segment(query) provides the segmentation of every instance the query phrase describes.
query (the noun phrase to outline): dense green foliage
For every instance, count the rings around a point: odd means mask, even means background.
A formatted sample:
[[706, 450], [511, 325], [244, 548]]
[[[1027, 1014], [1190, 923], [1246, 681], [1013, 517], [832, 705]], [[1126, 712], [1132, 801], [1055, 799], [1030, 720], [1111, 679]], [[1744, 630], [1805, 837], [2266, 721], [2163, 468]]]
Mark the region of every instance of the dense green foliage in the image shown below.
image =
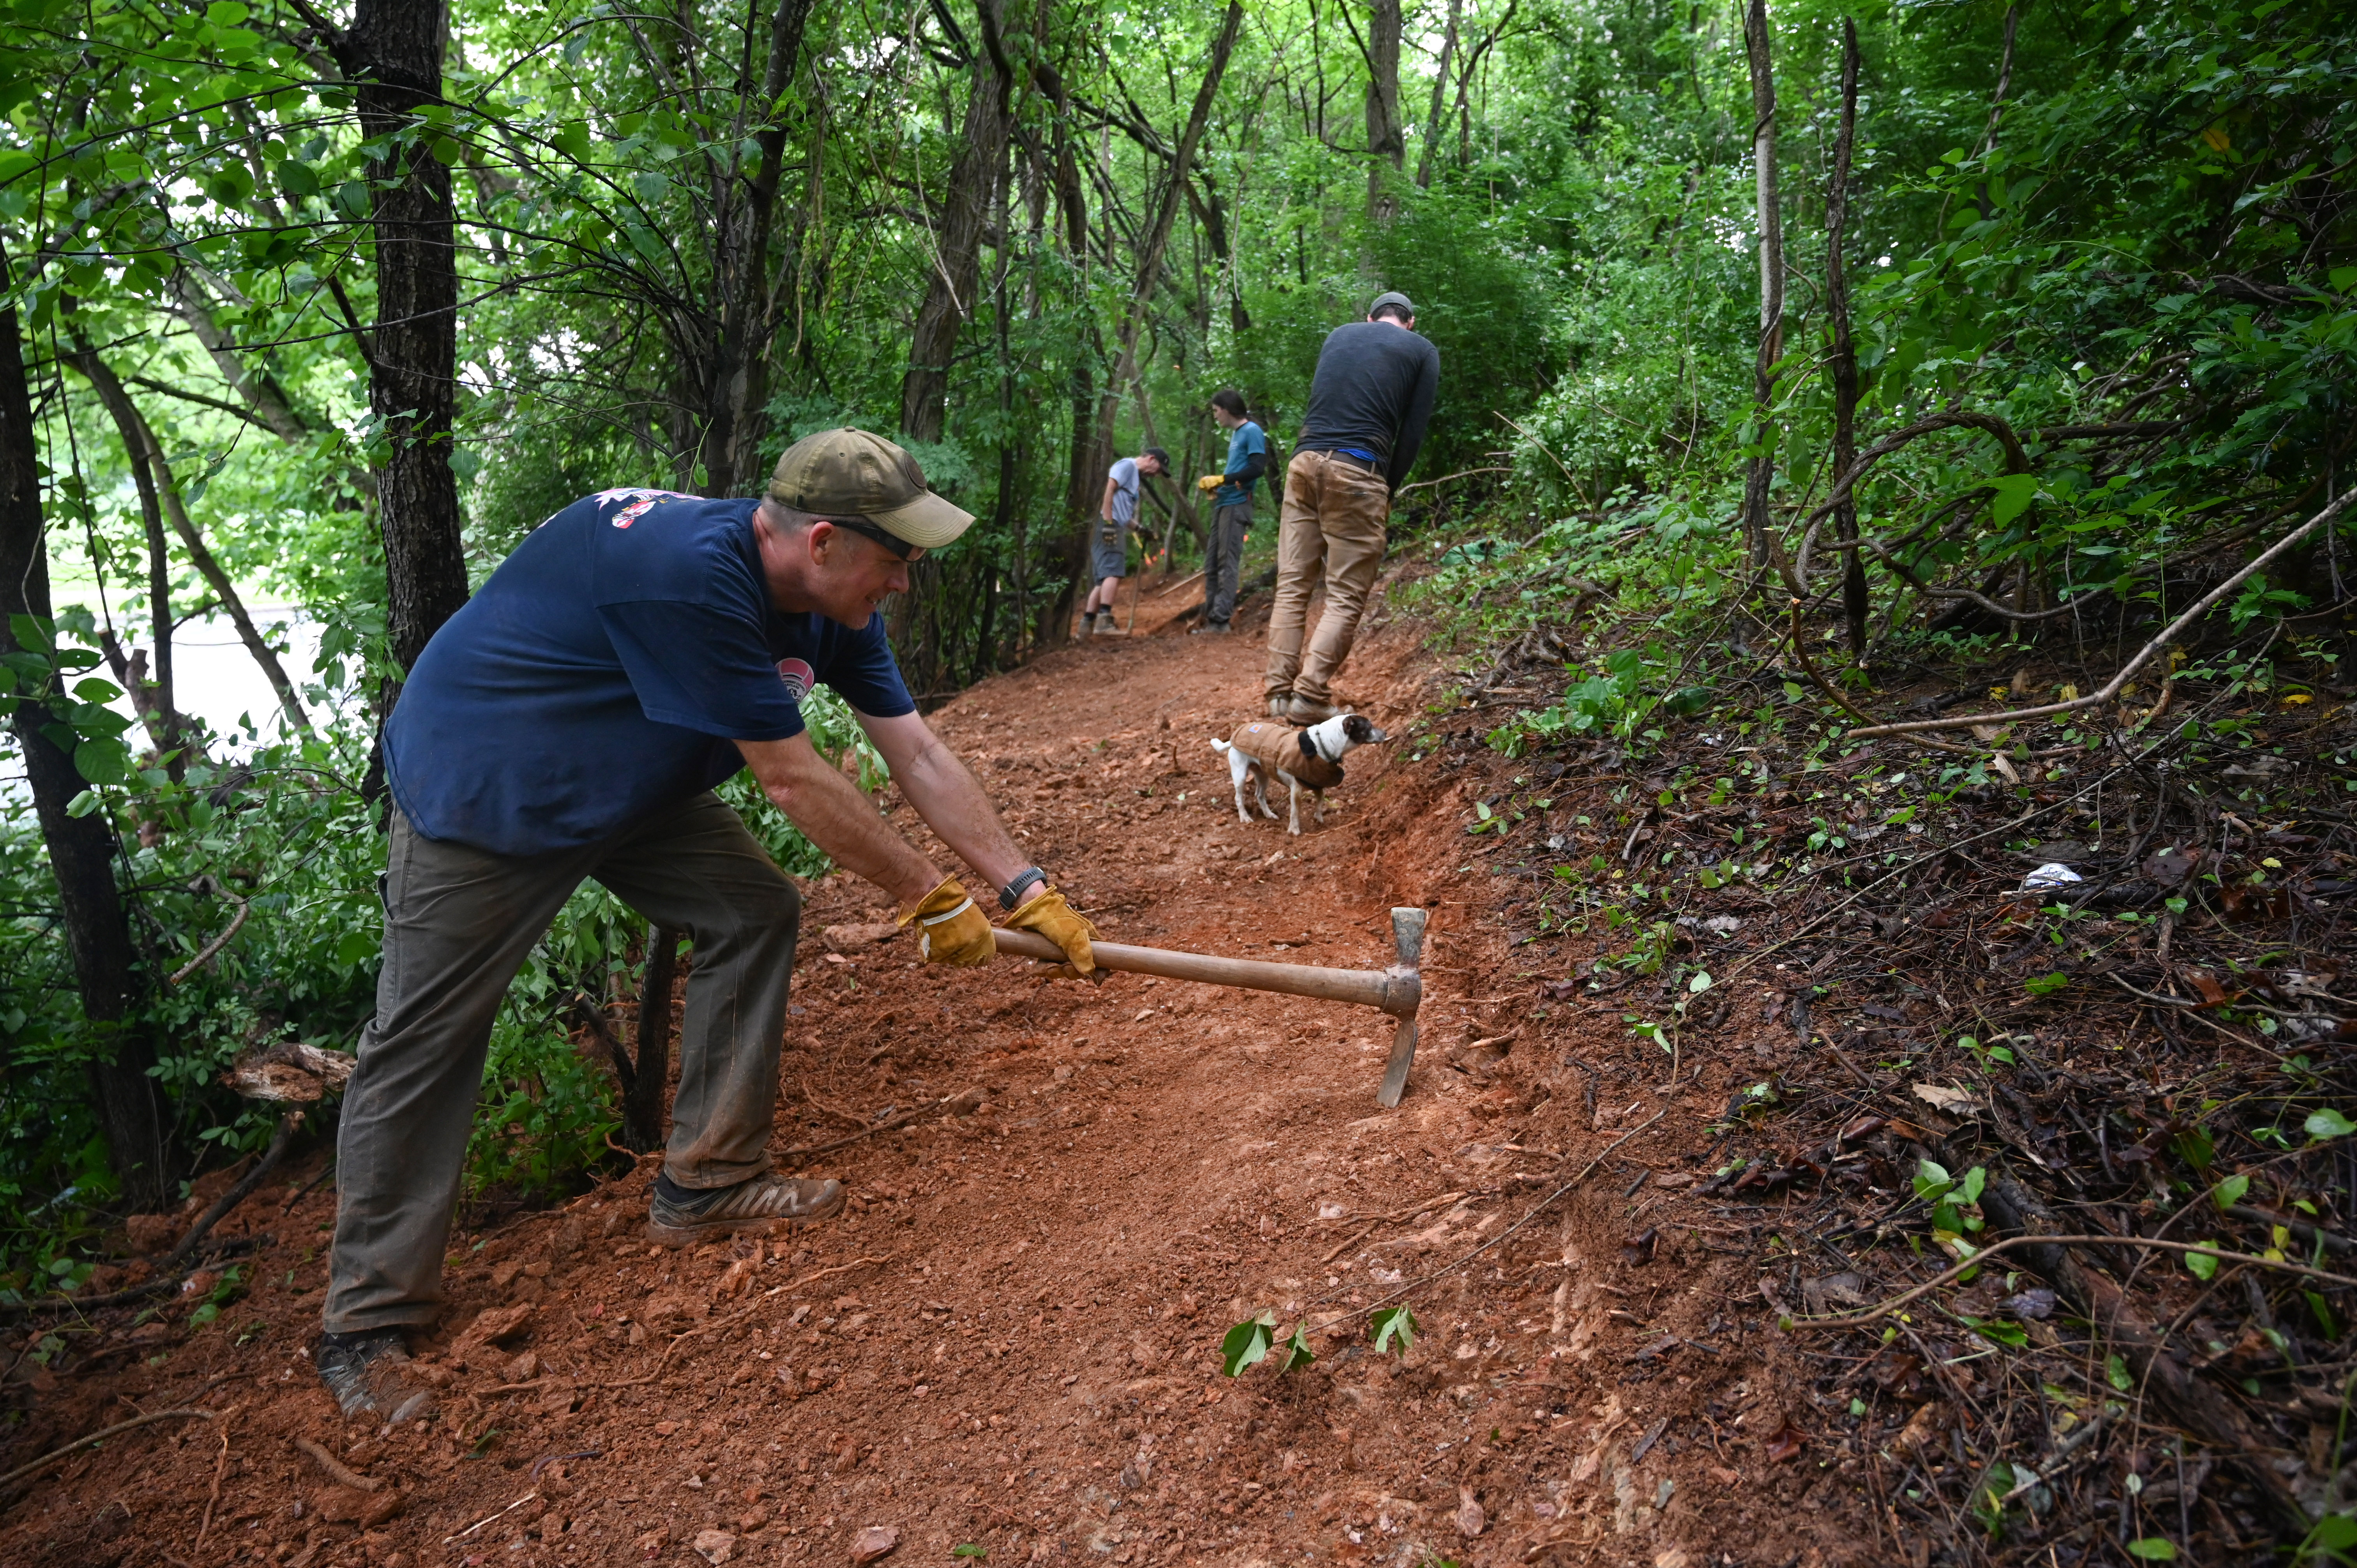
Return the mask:
[[[837, 422], [900, 433], [978, 523], [893, 617], [917, 688], [943, 693], [1059, 639], [1105, 450], [1160, 441], [1182, 470], [1155, 505], [1180, 551], [1196, 536], [1187, 477], [1218, 464], [1208, 393], [1234, 383], [1289, 450], [1322, 335], [1383, 286], [1406, 289], [1445, 358], [1440, 415], [1399, 521], [1489, 535], [1424, 589], [1443, 608], [1508, 633], [1558, 618], [1597, 585], [1687, 630], [1770, 573], [1804, 599], [1837, 592], [1828, 532], [1803, 545], [1832, 482], [1825, 210], [1840, 103], [1840, 6], [1807, 0], [1771, 16], [1787, 276], [1784, 354], [1767, 410], [1752, 402], [1758, 315], [1751, 90], [1735, 11], [1593, 0], [1426, 5], [1407, 16], [1398, 159], [1366, 152], [1364, 20], [1299, 4], [1254, 8], [1222, 70], [1178, 199], [1172, 164], [1222, 19], [1206, 8], [813, 9], [780, 95], [764, 91], [768, 16], [688, 5], [662, 19], [594, 4], [453, 7], [442, 99], [371, 141], [307, 5], [221, 0], [201, 8], [7, 0], [0, 17], [0, 240], [35, 401], [57, 627], [20, 628], [12, 691], [48, 694], [121, 853], [115, 873], [144, 966], [135, 1016], [102, 1027], [81, 1013], [39, 831], [16, 785], [5, 797], [0, 1179], [27, 1262], [43, 1265], [113, 1190], [83, 1070], [130, 1029], [153, 1040], [182, 1154], [258, 1144], [268, 1123], [215, 1081], [239, 1050], [284, 1034], [348, 1045], [372, 1004], [379, 843], [361, 789], [390, 659], [367, 347], [376, 313], [369, 170], [402, 142], [450, 168], [460, 238], [456, 470], [476, 582], [540, 519], [586, 491], [630, 483], [749, 493], [786, 441]], [[1935, 431], [1879, 460], [1856, 492], [1884, 649], [1931, 634], [2096, 636], [2146, 620], [2344, 486], [2357, 331], [2357, 27], [2325, 0], [2028, 8], [1986, 4], [1865, 7], [1846, 255], [1863, 388], [1859, 445], [1942, 411], [1992, 416], [2020, 437], [2017, 464], [1987, 424]], [[496, 1038], [477, 1179], [547, 1186], [599, 1152], [611, 1119], [604, 1077], [567, 1036], [570, 999], [627, 995], [639, 923], [597, 892], [578, 897], [517, 986]], [[222, 611], [185, 537], [150, 522], [135, 481], [142, 466], [242, 592], [318, 629], [317, 664], [291, 671], [310, 730], [275, 715], [243, 736], [172, 733], [170, 689], [148, 689], [143, 731], [119, 700], [155, 622]], [[978, 219], [938, 410], [907, 403], [921, 301], [949, 277], [961, 199]], [[2276, 616], [2343, 599], [2344, 526], [2244, 599], [2244, 616]], [[1640, 677], [1598, 659], [1579, 703], [1501, 745], [1614, 723]], [[1754, 564], [1737, 532], [1745, 462], [1773, 456], [1773, 533]], [[122, 377], [164, 460], [144, 466], [83, 362]], [[165, 981], [231, 918], [233, 894], [253, 912], [217, 959], [176, 986]], [[778, 210], [748, 258], [741, 196], [768, 180]], [[733, 310], [756, 321], [753, 367], [723, 374]], [[790, 870], [815, 869], [791, 829], [750, 809]], [[712, 436], [729, 398], [748, 404], [734, 447]]]

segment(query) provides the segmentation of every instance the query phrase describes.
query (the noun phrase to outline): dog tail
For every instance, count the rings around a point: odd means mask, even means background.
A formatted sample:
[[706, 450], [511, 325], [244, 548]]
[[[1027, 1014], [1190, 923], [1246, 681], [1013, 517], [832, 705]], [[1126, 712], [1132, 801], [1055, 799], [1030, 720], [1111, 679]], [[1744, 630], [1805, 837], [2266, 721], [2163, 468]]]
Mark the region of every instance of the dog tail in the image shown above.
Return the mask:
[[1212, 749], [1223, 755], [1229, 753], [1232, 749], [1230, 743], [1224, 740], [1217, 738], [1212, 738], [1210, 743]]

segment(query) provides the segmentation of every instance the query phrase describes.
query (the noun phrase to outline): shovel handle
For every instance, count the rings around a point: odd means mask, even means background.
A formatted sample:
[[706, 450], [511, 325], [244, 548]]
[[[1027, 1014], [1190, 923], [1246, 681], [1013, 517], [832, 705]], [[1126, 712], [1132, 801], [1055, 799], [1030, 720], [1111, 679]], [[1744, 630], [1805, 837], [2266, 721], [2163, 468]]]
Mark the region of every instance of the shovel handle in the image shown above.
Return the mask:
[[[1403, 966], [1381, 972], [1269, 962], [1099, 941], [1091, 944], [1096, 964], [1109, 970], [1324, 999], [1372, 1006], [1403, 1019], [1414, 1018], [1421, 998], [1421, 976]], [[998, 952], [1060, 963], [1065, 960], [1061, 949], [1046, 938], [1034, 933], [1000, 928], [993, 932]]]

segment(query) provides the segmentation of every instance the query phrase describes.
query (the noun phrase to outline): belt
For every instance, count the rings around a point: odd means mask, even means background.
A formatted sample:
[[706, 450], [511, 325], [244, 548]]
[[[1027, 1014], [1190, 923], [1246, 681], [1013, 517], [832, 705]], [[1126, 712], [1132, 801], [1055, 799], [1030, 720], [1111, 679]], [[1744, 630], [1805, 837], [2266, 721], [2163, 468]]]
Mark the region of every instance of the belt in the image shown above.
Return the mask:
[[1327, 454], [1329, 457], [1348, 462], [1370, 473], [1382, 473], [1384, 469], [1384, 465], [1381, 459], [1353, 452], [1332, 448]]

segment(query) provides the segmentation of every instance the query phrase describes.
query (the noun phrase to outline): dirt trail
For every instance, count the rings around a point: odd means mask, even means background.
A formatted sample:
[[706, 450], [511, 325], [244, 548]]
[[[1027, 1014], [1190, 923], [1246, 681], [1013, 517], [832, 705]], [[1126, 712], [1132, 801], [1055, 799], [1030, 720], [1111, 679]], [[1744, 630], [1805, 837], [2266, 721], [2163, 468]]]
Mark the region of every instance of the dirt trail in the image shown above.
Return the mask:
[[[139, 1410], [199, 1405], [232, 1415], [156, 1423], [54, 1469], [0, 1520], [0, 1562], [67, 1563], [845, 1563], [863, 1528], [897, 1530], [897, 1562], [1364, 1563], [1813, 1563], [1873, 1558], [1877, 1527], [1818, 1450], [1785, 1463], [1798, 1380], [1761, 1303], [1741, 1232], [1678, 1219], [1732, 1080], [1717, 1061], [1666, 1096], [1613, 1010], [1544, 1000], [1579, 944], [1516, 947], [1465, 821], [1480, 768], [1362, 750], [1321, 829], [1238, 824], [1211, 737], [1254, 715], [1264, 608], [1224, 639], [1178, 635], [1176, 591], [1126, 639], [1097, 639], [972, 689], [934, 717], [1001, 800], [1011, 824], [1111, 939], [1338, 966], [1383, 965], [1394, 903], [1429, 906], [1424, 1054], [1398, 1111], [1374, 1105], [1390, 1022], [1369, 1010], [1117, 975], [1099, 988], [1035, 979], [1007, 960], [979, 974], [923, 972], [902, 940], [876, 940], [885, 902], [838, 878], [813, 887], [782, 1081], [780, 1145], [827, 1143], [885, 1114], [978, 1088], [983, 1110], [869, 1139], [810, 1162], [858, 1195], [843, 1220], [776, 1242], [650, 1254], [640, 1241], [648, 1167], [554, 1209], [453, 1238], [447, 1326], [425, 1356], [444, 1391], [437, 1421], [385, 1434], [341, 1427], [310, 1369], [330, 1193], [282, 1208], [301, 1176], [256, 1196], [222, 1230], [274, 1231], [246, 1294], [197, 1331], [178, 1307], [135, 1333], [118, 1313], [43, 1380], [7, 1465]], [[1492, 1242], [1537, 1209], [1504, 1243], [1406, 1294], [1422, 1333], [1404, 1359], [1374, 1353], [1360, 1319], [1318, 1340], [1312, 1367], [1220, 1376], [1222, 1333], [1255, 1311], [1321, 1316], [1370, 1302]], [[1365, 639], [1342, 692], [1397, 733], [1433, 693], [1410, 627], [1391, 626]], [[1576, 1191], [1541, 1203], [1631, 1129], [1642, 1129]], [[339, 1487], [302, 1438], [381, 1487]]]

